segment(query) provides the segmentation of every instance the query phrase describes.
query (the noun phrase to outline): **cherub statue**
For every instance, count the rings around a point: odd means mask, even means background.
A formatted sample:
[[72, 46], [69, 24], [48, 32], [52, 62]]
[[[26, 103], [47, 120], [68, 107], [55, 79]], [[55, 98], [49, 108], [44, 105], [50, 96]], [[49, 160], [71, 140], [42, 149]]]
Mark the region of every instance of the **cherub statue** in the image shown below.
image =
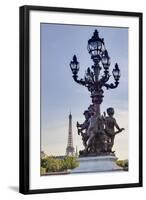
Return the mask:
[[95, 135], [95, 134], [97, 127], [97, 117], [93, 106], [90, 106], [89, 110], [91, 115], [90, 119], [89, 120], [89, 125], [87, 131], [88, 140], [87, 141], [87, 145], [85, 149], [86, 150], [88, 150], [89, 146], [90, 146]]
[[101, 142], [102, 143], [101, 139], [102, 140], [104, 133], [104, 125], [103, 121], [102, 116], [101, 116], [97, 114], [97, 110], [96, 105], [91, 105], [89, 109], [91, 116], [89, 120], [89, 124], [87, 132], [88, 137], [87, 144], [87, 145], [85, 149], [87, 152], [89, 148], [95, 152], [96, 152], [97, 148], [96, 142], [97, 138], [98, 138]]
[[77, 126], [76, 124], [78, 131], [78, 135], [80, 135], [81, 134], [83, 142], [84, 147], [86, 148], [87, 144], [86, 143], [88, 139], [87, 131], [89, 124], [89, 119], [91, 116], [89, 111], [87, 110], [85, 110], [83, 114], [85, 116], [85, 120], [82, 125], [81, 123], [80, 125], [77, 121]]
[[[117, 120], [113, 117], [114, 113], [114, 108], [110, 107], [111, 108], [107, 108], [107, 112], [108, 116], [105, 116], [105, 113], [104, 115], [105, 131], [105, 132], [107, 136], [108, 149], [107, 150], [108, 152], [112, 152], [112, 148], [114, 144], [115, 135], [123, 131], [124, 129], [125, 128], [120, 128], [116, 121]], [[115, 132], [115, 126], [118, 131]]]

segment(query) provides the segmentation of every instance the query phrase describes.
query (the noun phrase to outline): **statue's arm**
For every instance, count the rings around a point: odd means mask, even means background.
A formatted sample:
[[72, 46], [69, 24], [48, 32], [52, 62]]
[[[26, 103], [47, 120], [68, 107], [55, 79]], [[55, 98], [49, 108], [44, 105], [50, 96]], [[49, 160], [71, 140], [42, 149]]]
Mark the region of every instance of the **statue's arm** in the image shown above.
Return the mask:
[[82, 130], [86, 129], [86, 128], [87, 124], [86, 126], [87, 122], [85, 121], [81, 126]]
[[82, 124], [81, 125], [78, 121], [76, 125], [78, 129], [79, 128], [84, 129], [84, 123]]
[[124, 130], [126, 130], [124, 128], [120, 128], [115, 119], [115, 126], [118, 130], [117, 134], [118, 133], [119, 133], [123, 131]]
[[119, 130], [121, 130], [119, 126], [116, 121], [116, 119], [114, 119], [114, 123], [116, 128]]

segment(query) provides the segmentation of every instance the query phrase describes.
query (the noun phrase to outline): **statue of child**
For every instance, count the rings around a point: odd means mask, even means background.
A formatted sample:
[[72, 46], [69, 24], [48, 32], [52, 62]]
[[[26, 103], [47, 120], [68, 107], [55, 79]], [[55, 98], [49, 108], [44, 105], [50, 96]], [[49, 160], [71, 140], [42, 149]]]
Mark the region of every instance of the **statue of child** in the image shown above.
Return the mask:
[[[117, 120], [113, 117], [114, 113], [114, 108], [110, 107], [111, 108], [107, 108], [107, 112], [108, 116], [105, 116], [104, 120], [105, 124], [105, 132], [108, 138], [108, 152], [112, 152], [112, 148], [114, 144], [115, 135], [123, 131], [124, 129], [125, 128], [120, 128], [116, 121]], [[115, 126], [118, 131], [115, 132]]]

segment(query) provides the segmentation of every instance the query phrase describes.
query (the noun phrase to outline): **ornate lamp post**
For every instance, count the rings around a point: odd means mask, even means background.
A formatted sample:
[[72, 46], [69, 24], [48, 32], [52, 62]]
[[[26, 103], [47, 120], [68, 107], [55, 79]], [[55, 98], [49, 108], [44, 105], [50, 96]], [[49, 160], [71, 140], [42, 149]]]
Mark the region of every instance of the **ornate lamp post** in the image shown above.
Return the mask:
[[[102, 103], [104, 95], [102, 94], [104, 93], [103, 86], [107, 89], [113, 89], [117, 87], [119, 83], [120, 75], [120, 70], [117, 63], [116, 63], [114, 68], [112, 72], [115, 82], [113, 83], [108, 83], [109, 79], [111, 75], [109, 73], [110, 62], [110, 58], [104, 44], [104, 39], [99, 37], [99, 34], [97, 30], [95, 30], [91, 39], [88, 40], [88, 43], [87, 48], [92, 60], [93, 60], [93, 64], [90, 69], [89, 67], [88, 67], [85, 73], [85, 74], [84, 78], [79, 79], [78, 77], [79, 67], [79, 63], [75, 54], [73, 57], [73, 59], [70, 63], [70, 67], [72, 71], [74, 81], [86, 87], [91, 94], [92, 102], [96, 109], [97, 115], [100, 115], [100, 104]], [[102, 71], [102, 76], [101, 74]]]

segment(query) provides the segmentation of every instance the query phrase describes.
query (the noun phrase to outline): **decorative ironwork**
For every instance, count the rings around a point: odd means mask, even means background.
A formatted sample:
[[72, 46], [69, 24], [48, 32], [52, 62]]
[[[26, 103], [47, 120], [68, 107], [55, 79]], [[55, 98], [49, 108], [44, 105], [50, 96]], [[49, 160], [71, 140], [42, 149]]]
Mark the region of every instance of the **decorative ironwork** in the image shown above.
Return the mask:
[[[119, 84], [120, 74], [120, 70], [117, 63], [115, 65], [112, 71], [112, 74], [114, 81], [113, 83], [108, 83], [111, 76], [109, 69], [111, 64], [110, 57], [106, 48], [105, 47], [104, 39], [99, 37], [99, 34], [97, 30], [95, 30], [92, 37], [88, 41], [87, 49], [93, 61], [93, 65], [87, 68], [85, 72], [84, 78], [78, 78], [79, 67], [79, 63], [76, 55], [73, 56], [73, 60], [70, 63], [70, 67], [73, 75], [72, 76], [75, 82], [87, 88], [91, 95], [92, 103], [84, 113], [85, 121], [81, 124], [77, 122], [77, 126], [78, 132], [82, 137], [83, 143], [85, 149], [82, 151], [80, 151], [80, 156], [94, 155], [109, 154], [113, 153], [112, 149], [114, 142], [114, 138], [116, 134], [124, 130], [123, 128], [119, 128], [118, 124], [116, 122], [115, 118], [113, 118], [114, 112], [114, 108], [108, 108], [107, 111], [108, 116], [107, 117], [105, 111], [103, 116], [100, 112], [100, 104], [102, 103], [104, 95], [104, 87], [107, 89], [113, 89], [117, 88]], [[114, 132], [114, 126], [119, 130], [116, 132]]]
[[94, 64], [90, 67], [87, 68], [84, 78], [79, 79], [78, 77], [79, 67], [79, 63], [76, 55], [73, 56], [73, 60], [70, 63], [70, 67], [72, 71], [74, 81], [86, 87], [91, 94], [92, 102], [93, 104], [97, 104], [98, 106], [102, 103], [104, 95], [102, 94], [104, 93], [103, 86], [107, 89], [112, 89], [116, 88], [119, 84], [120, 74], [120, 70], [117, 63], [116, 63], [114, 68], [112, 72], [113, 77], [115, 81], [114, 83], [108, 83], [109, 80], [111, 75], [110, 75], [109, 71], [110, 63], [111, 65], [110, 58], [108, 52], [105, 47], [104, 40], [104, 39], [99, 37], [99, 34], [97, 30], [95, 30], [93, 35], [91, 39], [88, 40], [88, 44], [87, 47], [89, 54], [90, 54]]

